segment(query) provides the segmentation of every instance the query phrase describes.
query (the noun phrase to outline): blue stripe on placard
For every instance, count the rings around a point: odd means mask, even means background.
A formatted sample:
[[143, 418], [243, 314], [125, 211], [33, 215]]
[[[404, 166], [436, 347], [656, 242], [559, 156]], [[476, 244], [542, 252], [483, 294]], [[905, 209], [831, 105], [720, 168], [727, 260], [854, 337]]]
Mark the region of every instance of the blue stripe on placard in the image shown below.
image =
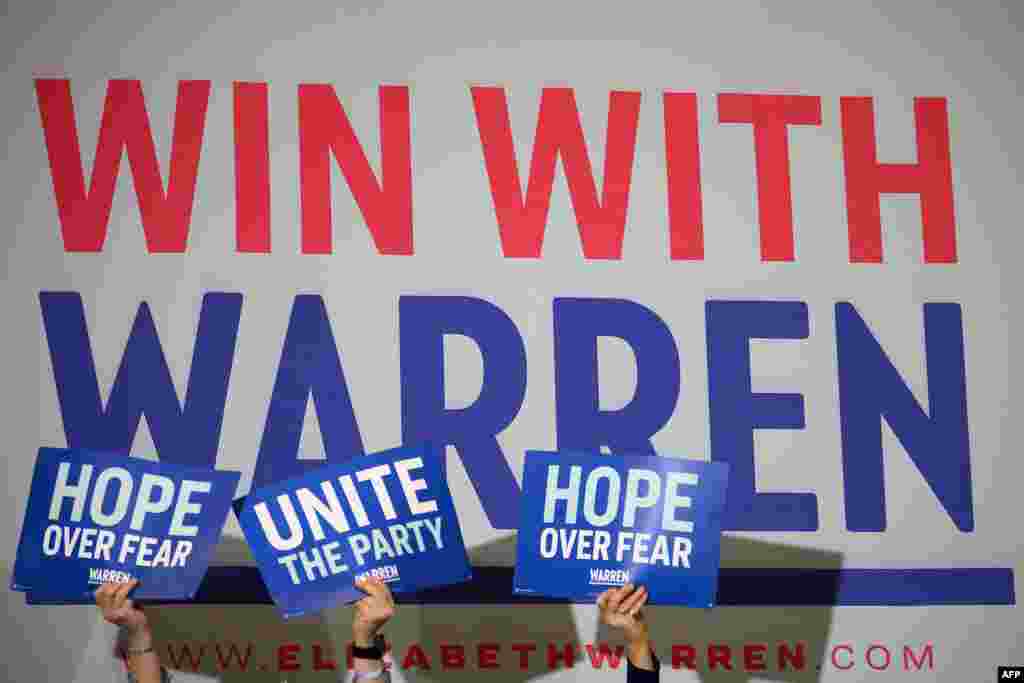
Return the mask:
[[[724, 606], [914, 606], [941, 605], [1015, 605], [1014, 572], [1010, 568], [814, 569], [774, 569], [722, 568], [719, 575], [718, 604]], [[396, 596], [398, 603], [415, 604], [565, 604], [565, 600], [513, 594], [512, 568], [496, 567], [474, 567], [474, 578], [469, 582]], [[211, 565], [193, 602], [201, 604], [271, 604], [270, 598], [256, 567]]]

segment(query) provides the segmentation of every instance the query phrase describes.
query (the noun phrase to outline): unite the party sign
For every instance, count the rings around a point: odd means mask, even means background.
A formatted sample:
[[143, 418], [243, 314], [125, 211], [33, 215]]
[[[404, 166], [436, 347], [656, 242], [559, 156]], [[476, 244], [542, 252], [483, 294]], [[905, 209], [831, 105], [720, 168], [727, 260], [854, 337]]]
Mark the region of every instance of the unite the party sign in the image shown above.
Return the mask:
[[370, 575], [384, 580], [394, 592], [406, 592], [469, 580], [471, 572], [452, 499], [442, 472], [440, 456], [429, 443], [355, 457], [343, 465], [327, 465], [302, 476], [260, 488], [235, 503], [240, 523], [272, 598], [285, 618], [316, 612], [337, 603], [352, 602], [363, 595], [354, 585], [355, 579]]

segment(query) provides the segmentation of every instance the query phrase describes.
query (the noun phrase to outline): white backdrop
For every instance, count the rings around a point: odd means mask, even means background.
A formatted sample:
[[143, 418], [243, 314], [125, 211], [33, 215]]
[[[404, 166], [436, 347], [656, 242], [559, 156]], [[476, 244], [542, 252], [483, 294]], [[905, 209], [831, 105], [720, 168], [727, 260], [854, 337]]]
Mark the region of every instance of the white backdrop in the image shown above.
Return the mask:
[[[0, 542], [14, 551], [36, 447], [67, 445], [39, 303], [40, 291], [80, 292], [102, 396], [105, 402], [140, 302], [149, 304], [179, 397], [184, 396], [203, 294], [236, 291], [245, 297], [216, 464], [243, 472], [242, 491], [249, 486], [293, 299], [298, 294], [323, 295], [366, 449], [388, 448], [401, 441], [398, 297], [411, 294], [472, 296], [495, 303], [513, 320], [525, 340], [528, 373], [525, 403], [499, 441], [518, 478], [524, 449], [555, 447], [552, 299], [577, 296], [630, 299], [655, 311], [673, 331], [682, 364], [682, 391], [672, 418], [653, 440], [661, 451], [706, 458], [709, 442], [704, 302], [713, 299], [806, 301], [811, 336], [802, 342], [754, 342], [751, 354], [754, 391], [803, 393], [807, 429], [756, 432], [757, 490], [816, 492], [820, 519], [818, 531], [733, 534], [757, 541], [725, 558], [730, 565], [885, 567], [1001, 567], [1024, 571], [1018, 488], [1024, 470], [1014, 445], [1020, 442], [1008, 340], [1020, 328], [1009, 299], [1022, 285], [1013, 261], [1022, 246], [1019, 223], [1022, 10], [1017, 3], [969, 3], [956, 10], [916, 3], [721, 3], [694, 5], [561, 3], [383, 4], [337, 8], [320, 3], [203, 3], [161, 8], [152, 2], [12, 3], [1, 27], [0, 128], [6, 149], [0, 204], [4, 207], [3, 382], [7, 496], [0, 498]], [[927, 411], [922, 303], [955, 302], [963, 307], [975, 531], [958, 531], [888, 428], [884, 435], [888, 527], [882, 533], [847, 532], [842, 487], [834, 306], [852, 301]], [[701, 652], [710, 643], [811, 643], [823, 671], [778, 672], [771, 655], [766, 674], [667, 671], [667, 680], [855, 680], [860, 679], [989, 680], [999, 664], [1022, 664], [1020, 607], [721, 608], [709, 613], [658, 608], [651, 614], [658, 644], [691, 643]], [[65, 253], [34, 85], [35, 78], [70, 78], [87, 182], [109, 78], [140, 80], [165, 181], [179, 80], [213, 81], [186, 254], [148, 254], [127, 159], [121, 163], [106, 242], [99, 254]], [[618, 89], [643, 93], [622, 260], [584, 260], [562, 166], [556, 171], [542, 259], [504, 259], [469, 87], [504, 86], [524, 185], [543, 87], [573, 87], [598, 188], [602, 187], [609, 92]], [[333, 164], [334, 254], [301, 254], [297, 85], [332, 83], [376, 173], [380, 174], [378, 85], [408, 85], [411, 101], [415, 255], [381, 257], [337, 165]], [[913, 97], [944, 97], [948, 105], [959, 262], [924, 265], [917, 195], [882, 196], [884, 264], [849, 263], [839, 97], [873, 97], [880, 160], [907, 163], [915, 159]], [[585, 656], [570, 670], [549, 671], [543, 656], [548, 642], [595, 642], [595, 612], [590, 607], [404, 607], [389, 633], [400, 647], [421, 642], [434, 667], [403, 671], [406, 680], [473, 679], [475, 653], [464, 671], [440, 671], [440, 643], [503, 643], [498, 680], [613, 680], [623, 673], [594, 672]], [[769, 264], [760, 259], [753, 136], [749, 125], [719, 124], [717, 95], [726, 92], [798, 94], [821, 97], [822, 125], [789, 127], [796, 261]], [[2, 650], [10, 680], [103, 680], [117, 669], [110, 656], [111, 631], [87, 608], [30, 608], [9, 591]], [[232, 82], [269, 84], [272, 253], [236, 253]], [[705, 242], [704, 260], [669, 260], [662, 92], [697, 93]], [[255, 641], [265, 663], [283, 642], [344, 639], [344, 609], [321, 623], [281, 626], [269, 607], [159, 609], [155, 618], [165, 637], [176, 642]], [[485, 564], [511, 564], [509, 533], [491, 527], [459, 458], [449, 451], [449, 474], [466, 541]], [[481, 387], [481, 357], [467, 340], [446, 341], [447, 405], [472, 404]], [[600, 348], [601, 407], [614, 410], [630, 400], [636, 376], [628, 347], [603, 339]], [[226, 673], [223, 680], [318, 680], [305, 644], [300, 673]], [[230, 519], [218, 563], [247, 562], [236, 520]], [[323, 457], [319, 421], [310, 406], [301, 441], [305, 457]], [[903, 646], [918, 654], [931, 643], [935, 669], [906, 671]], [[892, 664], [875, 673], [864, 659], [873, 643], [892, 651]], [[520, 672], [513, 642], [536, 642], [535, 661]], [[152, 455], [154, 446], [144, 421], [132, 452]]]

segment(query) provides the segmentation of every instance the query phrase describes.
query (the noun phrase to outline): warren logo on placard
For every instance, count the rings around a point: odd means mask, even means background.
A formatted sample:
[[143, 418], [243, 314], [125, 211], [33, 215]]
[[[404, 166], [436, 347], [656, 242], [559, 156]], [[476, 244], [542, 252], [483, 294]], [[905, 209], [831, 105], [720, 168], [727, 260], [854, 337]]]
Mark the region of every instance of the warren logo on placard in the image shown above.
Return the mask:
[[205, 470], [146, 461], [119, 453], [103, 453], [72, 449], [41, 448], [38, 453], [11, 585], [12, 590], [28, 592], [32, 598], [50, 602], [85, 602], [97, 585], [109, 582], [141, 581], [133, 596], [145, 599], [184, 599], [193, 597], [204, 575], [224, 523], [240, 476], [237, 472]]
[[528, 452], [525, 459], [514, 585], [517, 593], [590, 600], [607, 589], [637, 582], [648, 587], [651, 602], [706, 607], [713, 605], [716, 596], [722, 511], [727, 480], [726, 464], [674, 458], [639, 456], [598, 456], [575, 453]]
[[471, 572], [452, 500], [440, 466], [440, 456], [427, 444], [359, 456], [342, 465], [326, 465], [302, 476], [255, 490], [235, 505], [241, 526], [273, 599], [285, 618], [315, 612], [340, 602], [350, 602], [364, 595], [353, 584], [358, 577], [373, 576], [391, 584], [392, 591], [405, 592], [468, 580]]

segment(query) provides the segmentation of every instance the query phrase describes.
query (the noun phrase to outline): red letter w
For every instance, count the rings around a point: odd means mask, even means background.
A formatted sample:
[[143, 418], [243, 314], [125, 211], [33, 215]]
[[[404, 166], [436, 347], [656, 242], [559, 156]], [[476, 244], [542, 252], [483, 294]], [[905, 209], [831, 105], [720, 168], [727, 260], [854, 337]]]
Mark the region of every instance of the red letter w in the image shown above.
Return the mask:
[[556, 158], [561, 155], [585, 257], [589, 259], [621, 259], [640, 103], [640, 92], [614, 92], [610, 95], [603, 193], [599, 201], [573, 91], [567, 88], [547, 88], [543, 90], [526, 195], [523, 199], [504, 89], [492, 87], [475, 87], [472, 94], [500, 232], [503, 252], [506, 257], [540, 258], [555, 172]]
[[141, 85], [138, 80], [110, 80], [108, 86], [90, 185], [87, 192], [69, 79], [38, 79], [35, 84], [65, 249], [69, 252], [101, 252], [105, 240], [121, 158], [126, 149], [132, 174], [148, 250], [152, 252], [185, 252], [210, 89], [210, 81], [183, 81], [179, 83], [166, 194], [164, 189]]

